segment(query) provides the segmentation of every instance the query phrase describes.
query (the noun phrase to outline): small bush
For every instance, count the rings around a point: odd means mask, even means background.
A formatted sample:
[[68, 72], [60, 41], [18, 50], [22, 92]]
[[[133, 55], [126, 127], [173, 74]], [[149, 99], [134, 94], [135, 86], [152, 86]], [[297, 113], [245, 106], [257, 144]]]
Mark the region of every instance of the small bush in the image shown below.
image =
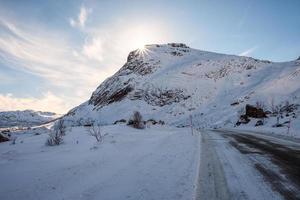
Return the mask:
[[65, 120], [61, 119], [57, 121], [54, 126], [54, 131], [58, 133], [58, 135], [65, 136], [66, 132], [66, 126], [64, 125], [64, 121]]
[[92, 125], [88, 130], [89, 135], [94, 136], [97, 141], [98, 142], [102, 142], [103, 140], [103, 135], [102, 135], [100, 126], [96, 126]]
[[46, 145], [49, 146], [53, 146], [60, 145], [63, 141], [63, 135], [58, 131], [54, 131], [50, 133], [49, 137], [46, 141]]
[[144, 123], [142, 117], [142, 115], [137, 111], [135, 111], [132, 116], [130, 120], [128, 121], [128, 125], [132, 126], [133, 128], [142, 129], [144, 128]]
[[16, 136], [12, 136], [14, 137], [11, 137], [11, 142], [12, 140], [11, 144], [14, 145], [16, 144], [17, 137]]
[[53, 131], [50, 132], [49, 137], [46, 141], [46, 145], [48, 146], [52, 146], [61, 145], [59, 144], [63, 143], [63, 136], [65, 136], [66, 132], [66, 126], [64, 125], [64, 121], [65, 120], [61, 119], [57, 121], [54, 126]]
[[256, 104], [256, 108], [259, 109], [265, 110], [266, 108], [265, 104], [263, 104], [265, 103], [261, 101], [257, 101]]

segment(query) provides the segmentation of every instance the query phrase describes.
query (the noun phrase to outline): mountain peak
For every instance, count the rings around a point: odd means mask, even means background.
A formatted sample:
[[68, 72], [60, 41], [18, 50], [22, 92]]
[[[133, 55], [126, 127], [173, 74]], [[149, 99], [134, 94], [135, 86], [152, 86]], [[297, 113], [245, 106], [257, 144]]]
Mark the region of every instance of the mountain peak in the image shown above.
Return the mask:
[[191, 48], [186, 45], [187, 44], [181, 43], [168, 43], [166, 44], [146, 44], [145, 46], [146, 50], [148, 48], [157, 48], [166, 47], [181, 48]]
[[[271, 94], [282, 98], [288, 94], [297, 93], [298, 84], [300, 76], [295, 76], [299, 73], [300, 69], [294, 67], [295, 63], [291, 62], [285, 63], [286, 77], [282, 77], [279, 72], [283, 63], [274, 63], [241, 56], [228, 55], [204, 51], [191, 48], [184, 44], [180, 43], [169, 43], [167, 44], [155, 44], [145, 45], [145, 49], [138, 49], [129, 53], [127, 61], [120, 69], [120, 70], [100, 84], [91, 96], [90, 100], [73, 110], [65, 117], [72, 123], [81, 123], [87, 115], [96, 120], [100, 114], [105, 117], [100, 119], [102, 123], [112, 123], [117, 120], [129, 118], [133, 111], [139, 111], [143, 114], [145, 118], [152, 118], [158, 120], [162, 120], [168, 123], [176, 123], [185, 119], [191, 114], [199, 114], [206, 125], [212, 123], [210, 117], [212, 112], [215, 121], [221, 121], [230, 115], [234, 115], [237, 107], [241, 107], [246, 103], [252, 103], [260, 99], [268, 99]], [[295, 88], [284, 88], [286, 80], [291, 81], [290, 85], [295, 85]], [[231, 106], [232, 102], [238, 102], [236, 107]], [[223, 112], [224, 116], [215, 114], [215, 112]], [[206, 119], [200, 114], [206, 115]], [[289, 76], [293, 76], [292, 80]]]
[[180, 43], [169, 43], [165, 44], [149, 44], [145, 45], [143, 49], [137, 49], [133, 51], [130, 52], [127, 58], [127, 62], [131, 62], [137, 60], [141, 60], [148, 56], [154, 54], [152, 53], [163, 54], [168, 54], [174, 56], [183, 56], [185, 52], [186, 53], [191, 51], [190, 46], [189, 48], [186, 44]]

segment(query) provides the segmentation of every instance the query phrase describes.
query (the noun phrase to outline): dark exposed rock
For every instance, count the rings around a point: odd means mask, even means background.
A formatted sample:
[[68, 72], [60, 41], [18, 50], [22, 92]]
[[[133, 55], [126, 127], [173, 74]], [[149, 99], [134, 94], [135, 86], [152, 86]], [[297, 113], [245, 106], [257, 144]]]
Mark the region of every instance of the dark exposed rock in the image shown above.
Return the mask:
[[146, 124], [157, 125], [155, 124], [164, 125], [165, 123], [165, 122], [161, 120], [157, 121], [153, 119], [150, 119], [144, 122]]
[[188, 46], [182, 43], [169, 43], [167, 44], [173, 47], [187, 48], [190, 48]]
[[265, 118], [267, 117], [265, 111], [264, 113], [263, 109], [259, 108], [257, 108], [254, 106], [247, 104], [246, 107], [246, 114], [244, 114], [248, 117], [257, 118]]
[[108, 98], [108, 104], [110, 104], [110, 103], [122, 100], [127, 94], [133, 90], [133, 87], [132, 89], [129, 85], [129, 87], [127, 87], [116, 92]]
[[280, 124], [276, 124], [271, 127], [283, 127], [285, 125], [278, 123]]
[[130, 52], [127, 58], [127, 62], [123, 66], [116, 74], [116, 75], [123, 76], [128, 75], [133, 73], [141, 75], [145, 75], [153, 73], [158, 67], [159, 69], [160, 60], [153, 60], [153, 59], [146, 61], [144, 60], [142, 54], [137, 50], [134, 51]]
[[[240, 118], [236, 124], [238, 127], [241, 124], [246, 124], [250, 122], [250, 117], [253, 118], [265, 118], [267, 117], [266, 112], [263, 111], [263, 109], [247, 104], [245, 114], [240, 116]], [[263, 125], [263, 121], [262, 120], [258, 120], [255, 125], [255, 126], [259, 126]]]
[[142, 99], [148, 103], [149, 104], [155, 106], [162, 106], [169, 105], [175, 102], [180, 102], [181, 100], [185, 100], [191, 97], [189, 96], [191, 95], [185, 95], [183, 91], [179, 89], [168, 90], [164, 90], [159, 88], [151, 87], [151, 90], [145, 90], [147, 91], [141, 90], [136, 90], [134, 94], [132, 95], [131, 100], [142, 100]]
[[103, 105], [101, 106], [106, 105], [111, 104], [111, 103], [120, 101], [127, 96], [127, 94], [131, 92], [134, 89], [130, 86], [126, 86], [125, 88], [120, 88], [122, 89], [117, 90], [114, 92], [108, 91], [104, 91], [102, 94], [98, 95], [92, 96], [90, 100], [90, 103], [96, 106]]
[[248, 115], [241, 115], [239, 119], [236, 123], [236, 126], [238, 126], [242, 124], [246, 124], [250, 122], [250, 119], [246, 116]]
[[241, 124], [241, 122], [239, 121], [237, 121], [235, 125], [236, 126], [242, 125]]
[[0, 135], [0, 143], [9, 141], [9, 139], [5, 137], [1, 134]]
[[163, 125], [165, 124], [165, 122], [161, 120], [159, 120], [158, 124]]
[[171, 55], [176, 56], [183, 56], [183, 54], [177, 51], [173, 51], [172, 50]]
[[141, 75], [145, 75], [153, 73], [157, 68], [157, 67], [160, 62], [159, 61], [157, 62], [152, 64], [146, 63], [141, 64], [136, 71], [136, 73], [137, 73]]
[[255, 67], [254, 65], [247, 65], [246, 68], [246, 70], [249, 70]]
[[6, 134], [10, 133], [10, 130], [8, 129], [4, 130], [2, 130], [1, 133]]
[[109, 104], [120, 101], [126, 97], [132, 100], [143, 100], [147, 103], [151, 105], [158, 106], [162, 106], [169, 105], [175, 102], [179, 102], [186, 99], [190, 98], [190, 95], [186, 95], [183, 90], [177, 89], [161, 89], [156, 87], [149, 83], [145, 90], [139, 89], [134, 89], [132, 85], [134, 85], [134, 79], [129, 79], [126, 81], [122, 81], [117, 77], [112, 77], [105, 81], [92, 95], [88, 103], [98, 107], [102, 107]]
[[[210, 71], [206, 73], [205, 72], [205, 77], [216, 80], [220, 79], [232, 73], [241, 73], [245, 70], [257, 69], [256, 68], [256, 67], [259, 63], [259, 61], [252, 58], [242, 58], [244, 59], [234, 60], [229, 60], [225, 63], [221, 65], [223, 66], [216, 70]], [[207, 61], [208, 64], [212, 61], [208, 60]]]
[[255, 125], [256, 126], [260, 126], [264, 125], [264, 124], [262, 120], [258, 120]]
[[124, 119], [119, 119], [121, 120], [117, 120], [112, 124], [117, 124], [126, 123], [126, 120]]
[[154, 125], [158, 123], [157, 121], [153, 119], [150, 119], [146, 121], [146, 124], [150, 124]]
[[127, 62], [131, 62], [134, 58], [137, 58], [139, 54], [138, 53], [136, 50], [131, 52], [130, 52], [127, 58]]
[[230, 104], [232, 106], [239, 105], [239, 102], [234, 102]]

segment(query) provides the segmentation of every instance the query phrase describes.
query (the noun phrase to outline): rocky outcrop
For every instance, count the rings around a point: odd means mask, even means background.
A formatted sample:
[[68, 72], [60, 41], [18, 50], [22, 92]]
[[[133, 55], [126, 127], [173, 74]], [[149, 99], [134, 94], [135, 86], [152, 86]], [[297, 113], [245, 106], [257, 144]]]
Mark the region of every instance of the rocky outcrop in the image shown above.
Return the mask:
[[[261, 108], [258, 108], [254, 106], [247, 104], [245, 107], [245, 114], [242, 114], [239, 118], [239, 119], [236, 124], [238, 127], [241, 124], [246, 124], [250, 122], [252, 120], [249, 118], [267, 118], [266, 112]], [[258, 126], [263, 125], [263, 121], [262, 120], [258, 120], [255, 126]]]
[[267, 116], [263, 109], [262, 108], [258, 108], [254, 106], [247, 104], [246, 107], [246, 114], [244, 114], [248, 117], [257, 118], [266, 118]]
[[5, 137], [0, 133], [0, 143], [4, 142], [9, 141], [9, 139]]
[[131, 100], [143, 100], [149, 104], [150, 105], [157, 106], [161, 106], [170, 105], [170, 104], [179, 102], [187, 99], [191, 97], [189, 95], [185, 95], [183, 90], [177, 89], [165, 89], [165, 90], [158, 88], [153, 87], [155, 86], [149, 87], [148, 85], [148, 89], [144, 90], [136, 90], [134, 94], [132, 95]]
[[189, 48], [186, 44], [180, 43], [168, 43], [169, 46], [176, 48], [177, 47], [182, 48], [189, 49]]
[[256, 68], [259, 64], [263, 63], [263, 61], [255, 60], [257, 59], [243, 57], [243, 58], [233, 60], [229, 60], [224, 63], [216, 63], [213, 61], [208, 60], [204, 63], [202, 64], [216, 66], [220, 65], [220, 67], [216, 70], [211, 71], [205, 74], [206, 77], [211, 79], [218, 80], [227, 76], [230, 74], [235, 73], [241, 73], [246, 70], [256, 69]]
[[96, 106], [102, 106], [110, 104], [116, 102], [120, 101], [126, 97], [128, 93], [132, 91], [133, 89], [132, 87], [128, 86], [125, 87], [120, 89], [112, 92], [107, 90], [102, 93], [101, 95], [97, 95], [92, 98], [91, 98], [90, 102], [94, 104]]
[[144, 76], [152, 73], [157, 70], [160, 66], [160, 60], [156, 60], [152, 59], [146, 60], [144, 59], [145, 53], [138, 50], [136, 50], [131, 52], [130, 52], [127, 58], [127, 61], [123, 66], [117, 73], [117, 75], [122, 76], [131, 74], [135, 74]]
[[[127, 58], [127, 61], [119, 71], [113, 76], [104, 81], [96, 90], [92, 95], [88, 103], [99, 108], [110, 104], [116, 102], [120, 101], [127, 97], [131, 100], [143, 100], [150, 105], [157, 106], [162, 106], [169, 105], [176, 102], [181, 102], [179, 101], [187, 99], [191, 96], [184, 94], [184, 91], [178, 88], [174, 89], [161, 89], [148, 83], [144, 85], [142, 89], [136, 86], [138, 80], [145, 76], [149, 75], [153, 73], [160, 68], [160, 60], [151, 58], [149, 59], [145, 58], [145, 54], [148, 52], [143, 52], [141, 50], [137, 50], [130, 52]], [[190, 51], [188, 46], [184, 44], [178, 43], [169, 43], [168, 45], [172, 47], [170, 53], [176, 56], [181, 56], [185, 53]], [[160, 45], [156, 45], [156, 48], [160, 48]]]
[[264, 125], [264, 122], [262, 120], [258, 120], [255, 125], [256, 126], [260, 126]]
[[241, 115], [239, 119], [236, 123], [237, 127], [238, 126], [242, 124], [246, 124], [250, 122], [250, 120], [247, 115]]

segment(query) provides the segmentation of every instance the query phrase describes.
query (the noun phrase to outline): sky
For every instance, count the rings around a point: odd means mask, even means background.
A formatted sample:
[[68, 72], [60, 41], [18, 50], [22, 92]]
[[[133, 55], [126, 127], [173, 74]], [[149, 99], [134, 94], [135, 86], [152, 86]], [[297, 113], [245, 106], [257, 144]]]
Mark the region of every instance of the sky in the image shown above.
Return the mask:
[[20, 110], [29, 109], [64, 113], [83, 102], [88, 100], [91, 94], [102, 81], [116, 72], [125, 62], [129, 52], [140, 47], [145, 44], [160, 44], [174, 42], [184, 43], [193, 48], [214, 52], [247, 56], [279, 62], [293, 60], [300, 56], [300, 0], [215, 0], [175, 1], [153, 0], [149, 1], [137, 0], [67, 0], [63, 1], [19, 0], [0, 0], [0, 110]]

